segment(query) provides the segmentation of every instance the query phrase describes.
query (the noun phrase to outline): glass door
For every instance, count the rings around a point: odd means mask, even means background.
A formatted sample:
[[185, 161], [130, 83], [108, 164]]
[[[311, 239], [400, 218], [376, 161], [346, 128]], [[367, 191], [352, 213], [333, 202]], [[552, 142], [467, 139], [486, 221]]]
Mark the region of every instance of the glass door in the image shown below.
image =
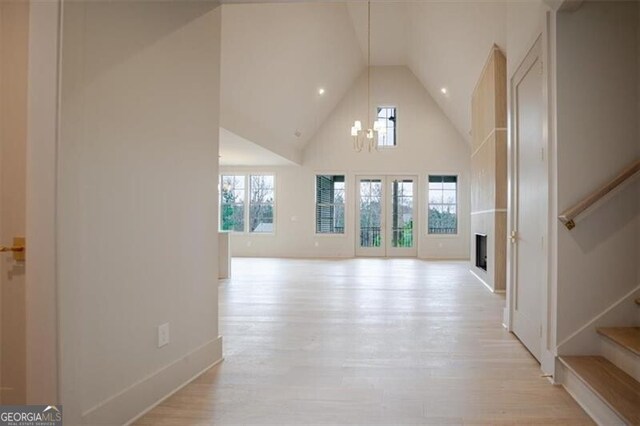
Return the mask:
[[356, 255], [361, 256], [385, 256], [386, 233], [383, 232], [385, 221], [384, 195], [385, 191], [385, 177], [359, 177], [357, 180], [358, 200], [358, 204], [356, 246]]
[[388, 236], [387, 256], [391, 256], [395, 257], [402, 256], [417, 256], [417, 248], [415, 218], [414, 206], [416, 205], [415, 199], [416, 193], [415, 189], [416, 181], [416, 177], [387, 177], [387, 187], [389, 191], [389, 200], [387, 217], [389, 217], [388, 230], [387, 228]]
[[356, 256], [379, 256], [383, 257], [416, 256], [417, 252], [415, 207], [417, 194], [416, 187], [417, 177], [391, 176], [359, 176], [356, 181], [358, 193], [356, 223], [357, 234], [356, 239]]

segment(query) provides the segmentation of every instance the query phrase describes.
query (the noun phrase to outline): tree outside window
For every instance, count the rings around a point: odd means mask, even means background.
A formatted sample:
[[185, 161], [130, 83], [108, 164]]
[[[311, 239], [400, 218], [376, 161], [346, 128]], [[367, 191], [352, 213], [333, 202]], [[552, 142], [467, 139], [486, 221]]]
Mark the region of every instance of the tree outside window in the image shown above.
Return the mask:
[[249, 231], [253, 233], [274, 233], [274, 175], [252, 175], [250, 178], [250, 194]]
[[222, 175], [220, 179], [220, 229], [223, 231], [244, 232], [245, 198], [245, 176], [239, 175]]
[[429, 185], [428, 226], [428, 234], [457, 234], [457, 176], [429, 175]]

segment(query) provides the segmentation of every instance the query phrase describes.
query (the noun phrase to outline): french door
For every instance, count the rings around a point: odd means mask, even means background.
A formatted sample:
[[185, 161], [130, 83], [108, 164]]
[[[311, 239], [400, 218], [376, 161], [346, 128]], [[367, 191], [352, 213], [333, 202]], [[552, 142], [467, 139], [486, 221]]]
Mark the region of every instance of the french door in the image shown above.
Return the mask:
[[358, 176], [356, 182], [357, 187], [356, 244], [356, 256], [401, 257], [415, 257], [417, 253], [417, 217], [415, 207], [417, 203], [417, 178], [413, 176]]

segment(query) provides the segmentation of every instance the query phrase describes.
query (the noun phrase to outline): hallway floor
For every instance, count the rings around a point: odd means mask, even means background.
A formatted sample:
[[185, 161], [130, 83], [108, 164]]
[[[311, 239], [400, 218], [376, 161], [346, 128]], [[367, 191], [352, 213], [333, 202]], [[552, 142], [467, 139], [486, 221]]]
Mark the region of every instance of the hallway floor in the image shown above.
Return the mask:
[[220, 288], [221, 333], [224, 337], [224, 361], [166, 400], [136, 423], [140, 425], [247, 425], [364, 424], [368, 425], [423, 424], [469, 425], [474, 424], [592, 424], [589, 418], [565, 391], [543, 378], [537, 362], [501, 324], [504, 296], [492, 294], [469, 273], [466, 262], [429, 262], [412, 259], [297, 260], [272, 259], [234, 259], [233, 278], [222, 282]]

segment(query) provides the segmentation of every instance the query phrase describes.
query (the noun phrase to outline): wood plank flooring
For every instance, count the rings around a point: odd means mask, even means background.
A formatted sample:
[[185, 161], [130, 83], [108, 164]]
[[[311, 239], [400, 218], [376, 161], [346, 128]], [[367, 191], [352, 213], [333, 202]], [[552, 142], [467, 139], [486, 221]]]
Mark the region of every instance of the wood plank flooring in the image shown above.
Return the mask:
[[634, 379], [603, 357], [599, 356], [562, 356], [562, 362], [570, 369], [594, 392], [621, 418], [629, 425], [640, 425], [640, 384]]
[[138, 421], [137, 425], [291, 425], [364, 424], [368, 425], [415, 424], [487, 425], [492, 424], [592, 424], [589, 418], [562, 388], [551, 385], [541, 374], [538, 364], [513, 335], [509, 334], [501, 325], [504, 297], [492, 294], [470, 274], [467, 262], [429, 262], [410, 259], [293, 260], [274, 259], [233, 259], [233, 279], [221, 282], [220, 293], [221, 333], [224, 337], [225, 360], [165, 401]]
[[639, 356], [640, 356], [640, 327], [603, 327], [597, 329], [598, 333], [608, 338], [619, 345]]

